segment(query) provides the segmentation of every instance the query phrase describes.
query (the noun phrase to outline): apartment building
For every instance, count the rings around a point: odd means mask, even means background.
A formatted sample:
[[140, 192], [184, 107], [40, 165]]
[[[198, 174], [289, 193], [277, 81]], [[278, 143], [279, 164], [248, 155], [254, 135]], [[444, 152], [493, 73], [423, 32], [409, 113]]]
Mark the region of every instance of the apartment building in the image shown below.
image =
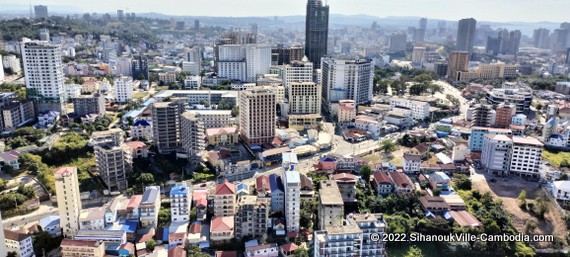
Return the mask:
[[352, 203], [356, 202], [356, 186], [358, 179], [355, 175], [348, 173], [339, 173], [337, 174], [331, 175], [331, 180], [334, 180], [336, 182], [343, 200], [343, 202]]
[[372, 63], [370, 59], [349, 60], [343, 60], [331, 58], [324, 58], [322, 61], [322, 101], [325, 108], [330, 109], [330, 103], [338, 103], [339, 100], [347, 99], [354, 100], [356, 104], [361, 104], [370, 102], [372, 98], [372, 94], [374, 70]]
[[488, 134], [493, 135], [512, 135], [512, 131], [509, 129], [492, 128], [478, 127], [472, 127], [471, 130], [471, 135], [469, 138], [469, 146], [471, 151], [480, 152], [482, 149], [484, 136]]
[[3, 228], [4, 232], [6, 248], [8, 252], [15, 252], [18, 257], [31, 257], [35, 256], [31, 235], [5, 229]]
[[481, 164], [486, 168], [489, 173], [497, 174], [503, 176], [508, 174], [510, 162], [510, 158], [512, 146], [512, 141], [510, 137], [506, 135], [498, 135], [488, 134], [484, 136], [483, 147], [481, 153]]
[[105, 99], [103, 95], [98, 93], [91, 95], [82, 95], [75, 97], [72, 99], [74, 111], [75, 115], [82, 116], [90, 114], [104, 115], [106, 111], [105, 106]]
[[147, 186], [144, 192], [139, 206], [140, 212], [140, 220], [143, 227], [156, 227], [158, 224], [158, 215], [160, 208], [161, 204], [160, 191], [160, 186]]
[[212, 218], [210, 228], [210, 240], [213, 242], [226, 242], [231, 240], [235, 238], [235, 234], [234, 230], [235, 226], [234, 216], [216, 216]]
[[175, 83], [176, 81], [177, 73], [173, 71], [170, 71], [166, 72], [162, 72], [158, 73], [158, 80], [166, 84], [171, 83]]
[[272, 243], [268, 244], [258, 245], [246, 247], [244, 253], [244, 257], [279, 257], [280, 255], [279, 246], [275, 243]]
[[271, 211], [274, 212], [282, 212], [284, 211], [285, 199], [285, 195], [284, 191], [283, 182], [280, 175], [275, 174], [271, 174], [269, 177], [270, 188], [271, 192], [270, 199], [271, 197]]
[[346, 256], [361, 256], [363, 239], [362, 230], [354, 223], [349, 223], [349, 224], [338, 226], [327, 226], [321, 230], [316, 230], [313, 237], [314, 245], [314, 257]]
[[421, 155], [417, 154], [409, 153], [404, 153], [404, 157], [403, 155], [404, 160], [403, 171], [406, 173], [415, 173], [420, 171], [420, 167], [422, 162], [422, 158]]
[[200, 158], [200, 153], [205, 150], [206, 145], [205, 140], [205, 136], [204, 123], [201, 118], [201, 115], [193, 112], [187, 111], [182, 114], [181, 121], [181, 147], [184, 152], [189, 160], [194, 160]]
[[412, 118], [417, 121], [421, 121], [429, 117], [430, 114], [429, 109], [430, 106], [429, 103], [400, 98], [390, 98], [390, 110], [394, 110], [396, 108], [411, 110]]
[[115, 100], [120, 103], [125, 103], [132, 99], [133, 95], [133, 89], [134, 91], [133, 85], [134, 85], [132, 77], [122, 76], [123, 77], [118, 77], [114, 79], [113, 85], [114, 85]]
[[191, 192], [189, 186], [185, 185], [177, 185], [172, 187], [169, 194], [171, 205], [170, 211], [171, 213], [171, 222], [175, 223], [178, 222], [189, 222], [189, 218], [191, 206]]
[[289, 118], [289, 127], [300, 130], [310, 128], [315, 128], [322, 119], [321, 114], [321, 86], [312, 82], [293, 82], [289, 84], [288, 92], [289, 106], [288, 116]]
[[516, 113], [529, 113], [531, 104], [533, 97], [533, 91], [530, 87], [509, 83], [504, 83], [503, 88], [490, 90], [487, 93], [486, 99], [490, 104], [497, 105], [501, 103], [510, 104], [514, 104], [516, 107]]
[[236, 212], [237, 202], [236, 189], [235, 185], [227, 181], [223, 181], [225, 182], [217, 184], [215, 189], [214, 196], [214, 216], [219, 217], [223, 217], [234, 216]]
[[255, 82], [256, 76], [263, 74], [267, 74], [271, 65], [271, 47], [262, 45], [250, 44], [229, 44], [218, 46], [219, 52], [218, 59], [216, 62], [216, 66], [218, 70], [218, 76], [227, 78], [233, 80], [239, 80], [243, 82]]
[[516, 107], [512, 104], [508, 104], [502, 103], [497, 106], [495, 110], [495, 118], [494, 127], [501, 128], [509, 128], [512, 122], [512, 118], [516, 113]]
[[338, 119], [338, 123], [341, 123], [350, 122], [356, 118], [356, 109], [355, 102], [352, 100], [339, 100], [338, 115], [337, 114]]
[[238, 208], [235, 217], [235, 233], [236, 237], [241, 238], [248, 236], [254, 238], [262, 237], [267, 233], [269, 212], [270, 208], [270, 198], [264, 198], [251, 195], [244, 195], [239, 198], [238, 203]]
[[153, 139], [159, 153], [164, 154], [169, 154], [179, 149], [181, 145], [181, 117], [184, 110], [184, 103], [176, 99], [172, 102], [155, 102], [152, 106], [153, 134]]
[[240, 100], [239, 123], [240, 135], [247, 145], [260, 145], [271, 142], [275, 136], [276, 116], [276, 98], [275, 94], [271, 89], [263, 88], [255, 88], [251, 89], [245, 90], [240, 93]]
[[460, 72], [464, 72], [468, 70], [470, 53], [466, 51], [455, 51], [449, 53], [449, 60], [447, 73], [447, 77], [455, 81], [459, 80], [460, 75], [459, 77]]
[[319, 199], [318, 210], [319, 222], [318, 227], [321, 231], [330, 226], [341, 226], [343, 222], [344, 212], [344, 203], [337, 184], [334, 180], [325, 180], [321, 181], [320, 188], [320, 194]]
[[128, 175], [132, 170], [132, 155], [131, 148], [124, 143], [124, 132], [120, 129], [110, 129], [112, 130], [105, 131], [93, 132], [91, 141], [93, 145], [96, 158], [96, 164], [100, 175], [108, 190], [113, 191], [122, 191], [128, 189]]
[[200, 115], [200, 119], [203, 121], [205, 129], [211, 128], [215, 128], [228, 127], [232, 125], [232, 119], [231, 110], [191, 110], [190, 112]]
[[287, 91], [291, 83], [306, 82], [313, 82], [313, 63], [309, 61], [305, 56], [301, 61], [294, 61], [289, 64], [283, 66], [282, 70], [283, 86], [284, 84]]
[[483, 127], [492, 127], [496, 121], [496, 112], [493, 107], [492, 105], [482, 104], [477, 104], [477, 105], [470, 107], [468, 111], [471, 112], [471, 124], [472, 126]]
[[34, 103], [28, 100], [24, 100], [22, 101], [16, 101], [6, 104], [1, 109], [2, 112], [1, 126], [2, 131], [12, 131], [26, 124], [35, 120]]
[[377, 240], [375, 241], [371, 240], [371, 234], [377, 234], [381, 239], [386, 231], [386, 223], [383, 218], [382, 214], [376, 213], [366, 214], [349, 214], [346, 220], [348, 224], [355, 224], [361, 229], [362, 233], [362, 242], [361, 253], [360, 257], [382, 257], [386, 256], [385, 247], [385, 242], [382, 240]]
[[65, 239], [60, 243], [62, 257], [74, 257], [78, 256], [87, 257], [105, 257], [105, 250], [104, 243], [100, 241], [89, 241], [79, 240]]
[[510, 166], [510, 174], [515, 175], [522, 177], [533, 178], [538, 178], [541, 176], [539, 174], [542, 157], [543, 143], [536, 138], [530, 137], [513, 136], [512, 139], [513, 144], [512, 149], [511, 161]]
[[60, 221], [60, 227], [62, 228], [64, 236], [69, 237], [74, 236], [79, 229], [79, 217], [82, 207], [80, 199], [78, 176], [76, 167], [62, 167], [54, 170], [55, 185]]
[[155, 95], [154, 98], [157, 102], [163, 102], [169, 99], [176, 99], [174, 98], [182, 99], [188, 104], [200, 104], [204, 102], [210, 103], [211, 105], [215, 105], [221, 102], [221, 101], [228, 102], [232, 104], [236, 104], [240, 92], [236, 91], [216, 90], [162, 90]]
[[283, 173], [282, 177], [283, 181], [284, 191], [284, 208], [286, 223], [286, 230], [288, 233], [293, 232], [298, 232], [300, 227], [300, 197], [301, 183], [299, 171], [289, 170], [286, 169]]

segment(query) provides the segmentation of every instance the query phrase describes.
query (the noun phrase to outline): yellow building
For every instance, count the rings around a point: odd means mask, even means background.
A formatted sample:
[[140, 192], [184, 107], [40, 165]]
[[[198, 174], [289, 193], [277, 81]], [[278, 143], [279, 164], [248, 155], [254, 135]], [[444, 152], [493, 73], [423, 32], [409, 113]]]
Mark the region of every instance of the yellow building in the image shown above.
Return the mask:
[[68, 239], [64, 239], [61, 243], [61, 249], [62, 257], [74, 256], [89, 257], [101, 257], [105, 256], [105, 250], [103, 242], [94, 241], [72, 240]]
[[234, 144], [238, 143], [239, 135], [239, 133], [236, 127], [227, 127], [223, 128], [212, 128], [206, 129], [206, 134], [208, 142], [208, 145], [223, 145]]

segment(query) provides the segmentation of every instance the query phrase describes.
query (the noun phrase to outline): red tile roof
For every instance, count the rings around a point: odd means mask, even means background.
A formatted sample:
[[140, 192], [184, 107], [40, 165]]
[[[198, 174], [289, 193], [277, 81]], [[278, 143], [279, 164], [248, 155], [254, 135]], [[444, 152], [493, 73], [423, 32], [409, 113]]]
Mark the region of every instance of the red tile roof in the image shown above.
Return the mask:
[[15, 232], [10, 230], [4, 229], [5, 240], [6, 239], [7, 239], [20, 242], [21, 241], [25, 240], [27, 238], [31, 236], [23, 233]]
[[387, 173], [386, 172], [378, 171], [373, 174], [374, 180], [376, 184], [392, 184], [392, 183]]
[[345, 183], [356, 183], [357, 179], [358, 178], [354, 175], [349, 173], [338, 173], [340, 174], [336, 174], [332, 175], [332, 177], [338, 184], [338, 182]]
[[135, 248], [134, 244], [130, 243], [132, 242], [128, 242], [126, 243], [122, 245], [121, 245], [120, 249], [125, 249], [129, 251], [130, 253], [134, 253], [135, 252]]
[[202, 225], [198, 223], [194, 223], [190, 225], [188, 233], [190, 234], [194, 234], [201, 233]]
[[234, 228], [234, 219], [233, 215], [228, 217], [216, 217], [212, 219], [211, 224], [210, 230], [211, 232], [218, 231], [224, 231], [233, 230]]
[[298, 247], [293, 243], [288, 243], [279, 247], [281, 248], [283, 252], [288, 253], [295, 251]]
[[148, 146], [144, 143], [140, 141], [129, 141], [131, 142], [126, 142], [126, 145], [130, 147], [131, 149], [135, 149], [144, 148]]
[[135, 209], [133, 208], [138, 208], [142, 200], [142, 195], [132, 195], [127, 205], [127, 209], [130, 210]]
[[186, 257], [186, 252], [183, 248], [177, 247], [173, 248], [172, 247], [169, 251], [168, 249], [168, 257]]
[[268, 191], [270, 190], [270, 186], [269, 177], [265, 175], [262, 175], [256, 178], [256, 189], [257, 191], [261, 191], [263, 190]]
[[215, 195], [228, 195], [235, 194], [236, 190], [236, 189], [235, 185], [227, 181], [224, 182], [216, 185]]
[[215, 257], [237, 257], [237, 252], [235, 251], [216, 251], [215, 253]]
[[54, 174], [62, 174], [60, 175], [75, 173], [73, 172], [77, 173], [77, 168], [75, 167], [61, 167], [54, 170]]
[[391, 172], [389, 174], [391, 178], [396, 185], [401, 188], [404, 188], [413, 186], [412, 182], [409, 177], [405, 174], [401, 172]]

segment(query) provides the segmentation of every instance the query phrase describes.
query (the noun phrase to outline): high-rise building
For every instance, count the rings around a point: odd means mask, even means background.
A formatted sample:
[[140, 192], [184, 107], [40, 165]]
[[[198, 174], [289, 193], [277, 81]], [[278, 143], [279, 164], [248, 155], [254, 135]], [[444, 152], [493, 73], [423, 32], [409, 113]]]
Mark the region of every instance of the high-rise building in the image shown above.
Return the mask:
[[496, 112], [493, 107], [492, 105], [483, 104], [479, 104], [469, 109], [472, 112], [471, 123], [472, 126], [481, 127], [490, 127], [494, 125], [496, 117]]
[[42, 112], [47, 110], [65, 113], [64, 89], [63, 87], [65, 82], [64, 78], [61, 51], [61, 45], [53, 44], [43, 41], [25, 41], [21, 43], [22, 56], [24, 65], [26, 86], [28, 98], [33, 100], [38, 112]]
[[92, 95], [81, 95], [72, 99], [73, 103], [74, 113], [79, 116], [82, 116], [90, 114], [104, 115], [106, 111], [105, 106], [105, 99], [103, 94], [96, 93]]
[[0, 83], [3, 83], [5, 79], [5, 75], [3, 65], [3, 58], [1, 54], [0, 56]]
[[475, 37], [476, 25], [476, 20], [472, 18], [462, 19], [459, 21], [458, 28], [457, 36], [456, 51], [467, 51], [471, 55], [473, 48], [474, 41]]
[[372, 98], [372, 94], [374, 70], [372, 63], [370, 59], [344, 60], [329, 58], [324, 58], [322, 62], [322, 96], [323, 106], [329, 110], [331, 103], [336, 103], [340, 100], [349, 99], [354, 100], [356, 104], [361, 104], [370, 102]]
[[437, 35], [440, 37], [445, 36], [447, 32], [447, 25], [445, 21], [439, 21], [438, 24], [437, 31]]
[[426, 49], [425, 47], [421, 47], [417, 46], [413, 48], [412, 57], [412, 64], [415, 66], [422, 66], [425, 61], [426, 57]]
[[40, 41], [45, 41], [49, 42], [50, 41], [50, 37], [49, 30], [45, 28], [43, 28], [39, 30], [39, 33]]
[[149, 76], [147, 59], [145, 57], [141, 56], [136, 56], [138, 57], [133, 58], [131, 64], [132, 72], [131, 72], [133, 80], [149, 80]]
[[175, 223], [176, 222], [188, 222], [189, 220], [191, 205], [191, 197], [190, 188], [185, 184], [175, 185], [175, 186], [171, 188], [170, 192], [171, 208], [170, 207], [171, 215], [171, 222]]
[[342, 225], [343, 221], [344, 211], [344, 203], [340, 192], [337, 183], [333, 180], [325, 180], [321, 181], [320, 188], [320, 194], [318, 208], [318, 212], [319, 220], [318, 229], [323, 230], [327, 227], [332, 226], [338, 226]]
[[237, 205], [236, 186], [228, 181], [226, 181], [217, 184], [215, 189], [214, 196], [214, 217], [233, 217], [235, 214]]
[[307, 4], [306, 13], [305, 42], [305, 54], [312, 63], [313, 61], [315, 69], [319, 69], [321, 65], [321, 58], [327, 55], [328, 32], [329, 14], [329, 5], [323, 5], [322, 0], [308, 0]]
[[152, 110], [153, 132], [154, 141], [159, 153], [164, 154], [168, 154], [178, 150], [181, 145], [180, 141], [181, 137], [181, 117], [184, 110], [184, 102], [176, 100], [172, 102], [158, 102], [153, 104]]
[[[302, 61], [305, 56], [304, 50], [303, 46], [298, 45], [294, 45], [289, 48], [289, 62], [287, 63], [291, 63], [294, 61]], [[307, 60], [308, 62], [308, 57]]]
[[282, 177], [283, 181], [285, 197], [285, 208], [286, 230], [288, 233], [295, 232], [299, 232], [300, 224], [300, 193], [301, 185], [300, 176], [299, 172], [292, 169], [286, 169], [283, 173]]
[[239, 45], [233, 44], [231, 45], [221, 45], [218, 47], [219, 55], [216, 65], [218, 70], [218, 76], [233, 80], [239, 80], [245, 82], [255, 82], [258, 75], [260, 75], [269, 73], [269, 68], [271, 65], [271, 47], [267, 46], [251, 44], [245, 44]]
[[365, 257], [383, 257], [386, 255], [385, 250], [385, 242], [382, 240], [371, 240], [371, 235], [376, 234], [381, 237], [386, 231], [386, 223], [383, 218], [382, 214], [378, 213], [373, 213], [371, 214], [367, 213], [365, 214], [349, 214], [346, 220], [347, 224], [356, 224], [361, 230], [363, 235], [362, 240], [362, 252], [360, 256]]
[[79, 229], [79, 215], [82, 207], [80, 197], [77, 169], [76, 167], [61, 167], [54, 170], [56, 194], [58, 206], [60, 222], [60, 226], [63, 231], [63, 235], [67, 237], [71, 237], [75, 235]]
[[516, 175], [521, 177], [530, 178], [539, 178], [541, 174], [539, 174], [542, 157], [543, 143], [536, 138], [530, 137], [513, 136], [512, 139], [513, 144], [512, 148], [512, 152], [510, 160], [510, 164], [509, 175]]
[[294, 61], [289, 64], [283, 66], [283, 83], [285, 87], [286, 94], [288, 93], [288, 89], [291, 83], [298, 82], [313, 82], [313, 63], [309, 62], [305, 56], [301, 61]]
[[200, 22], [197, 18], [194, 22], [194, 29], [195, 31], [199, 31], [200, 29]]
[[425, 39], [426, 30], [427, 26], [427, 18], [421, 18], [419, 21], [419, 28], [415, 28], [414, 33], [414, 42], [421, 44], [424, 43]]
[[321, 97], [322, 90], [320, 85], [313, 82], [295, 82], [290, 84], [289, 89], [289, 110], [288, 115], [289, 127], [300, 130], [311, 128], [316, 128], [322, 119], [321, 114], [321, 106], [322, 102]]
[[567, 45], [569, 31], [561, 28], [562, 29], [555, 29], [552, 34], [550, 38], [550, 49], [555, 52], [560, 52], [565, 50]]
[[123, 76], [132, 76], [132, 59], [128, 57], [118, 57], [115, 61], [115, 70], [114, 68], [113, 73], [114, 75]]
[[389, 50], [390, 53], [401, 52], [406, 50], [407, 38], [407, 34], [405, 33], [394, 33], [389, 36], [388, 44]]
[[46, 19], [49, 17], [48, 12], [48, 7], [44, 5], [38, 5], [34, 6], [34, 11], [36, 20], [37, 19], [42, 19], [42, 18]]
[[548, 49], [550, 45], [550, 30], [544, 28], [540, 28], [535, 30], [534, 29], [533, 37], [534, 47], [545, 49]]
[[512, 147], [512, 141], [510, 137], [506, 135], [495, 135], [489, 134], [484, 137], [483, 141], [483, 145], [481, 155], [481, 163], [489, 173], [495, 173], [502, 176], [508, 174], [509, 167], [510, 163], [510, 155]]
[[124, 11], [122, 10], [117, 10], [117, 18], [119, 21], [123, 21], [124, 19]]
[[[364, 256], [361, 254], [362, 250], [363, 235], [362, 230], [354, 223], [349, 223], [342, 226], [328, 226], [321, 230], [316, 230], [313, 237], [314, 245], [314, 257], [345, 256]], [[367, 255], [370, 256], [379, 257], [383, 257], [386, 255], [380, 254]]]
[[107, 189], [112, 192], [115, 191], [122, 192], [128, 188], [128, 183], [127, 179], [129, 174], [132, 170], [132, 155], [131, 148], [124, 143], [124, 133], [121, 129], [117, 128], [104, 131], [93, 132], [91, 143], [93, 143], [96, 160], [96, 164], [100, 175]]
[[205, 129], [204, 122], [199, 113], [194, 112], [190, 111], [187, 111], [182, 114], [181, 121], [181, 147], [184, 152], [189, 160], [195, 160], [200, 159], [200, 153], [205, 150]]
[[497, 55], [499, 52], [500, 54], [501, 44], [501, 39], [489, 36], [487, 39], [486, 43], [485, 52], [488, 54]]
[[13, 72], [11, 73], [17, 73], [21, 71], [20, 59], [15, 56], [10, 54], [2, 57], [2, 64], [4, 69], [9, 69]]
[[449, 53], [448, 71], [447, 74], [448, 78], [449, 78], [455, 81], [459, 79], [458, 76], [460, 71], [467, 71], [469, 63], [469, 52], [465, 51], [455, 51]]
[[224, 32], [218, 40], [216, 40], [214, 47], [214, 62], [216, 66], [220, 58], [219, 47], [223, 45], [247, 44], [256, 44], [257, 42], [256, 38], [251, 32], [237, 31], [232, 31], [228, 32]]
[[267, 232], [267, 228], [270, 205], [270, 198], [266, 198], [250, 195], [244, 195], [239, 198], [238, 202], [238, 206], [235, 218], [235, 231], [236, 237], [241, 238], [248, 236], [255, 238], [264, 236]]
[[275, 134], [276, 118], [276, 96], [272, 89], [268, 88], [252, 88], [240, 92], [239, 99], [240, 112], [239, 113], [239, 123], [240, 135], [245, 142], [249, 145], [261, 145], [266, 143], [270, 143], [273, 139]]
[[516, 114], [516, 107], [514, 104], [502, 103], [496, 107], [495, 112], [496, 112], [495, 117], [495, 121], [493, 126], [497, 128], [507, 128], [511, 125], [512, 121], [512, 117]]
[[133, 95], [133, 80], [131, 77], [123, 76], [122, 77], [118, 77], [114, 79], [114, 84], [115, 100], [120, 103], [125, 103], [132, 99]]

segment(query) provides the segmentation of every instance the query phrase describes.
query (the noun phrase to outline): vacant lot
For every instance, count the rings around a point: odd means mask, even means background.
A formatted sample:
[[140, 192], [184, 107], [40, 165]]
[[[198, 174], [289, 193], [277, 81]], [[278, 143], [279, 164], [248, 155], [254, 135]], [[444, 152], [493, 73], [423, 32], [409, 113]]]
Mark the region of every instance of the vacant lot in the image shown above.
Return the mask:
[[[524, 232], [524, 227], [527, 220], [533, 220], [537, 222], [538, 228], [534, 230], [534, 234], [551, 234], [564, 239], [567, 233], [566, 225], [554, 203], [547, 201], [548, 210], [544, 220], [539, 220], [528, 212], [520, 208], [518, 204], [517, 197], [522, 190], [527, 191], [527, 199], [534, 199], [540, 196], [544, 196], [544, 191], [538, 187], [538, 183], [528, 182], [517, 178], [499, 179], [493, 183], [488, 183], [491, 176], [487, 174], [483, 174], [479, 173], [472, 176], [473, 188], [483, 192], [491, 192], [493, 196], [501, 199], [505, 209], [511, 216], [512, 223], [519, 232]], [[541, 243], [536, 247], [549, 247], [548, 243]]]

